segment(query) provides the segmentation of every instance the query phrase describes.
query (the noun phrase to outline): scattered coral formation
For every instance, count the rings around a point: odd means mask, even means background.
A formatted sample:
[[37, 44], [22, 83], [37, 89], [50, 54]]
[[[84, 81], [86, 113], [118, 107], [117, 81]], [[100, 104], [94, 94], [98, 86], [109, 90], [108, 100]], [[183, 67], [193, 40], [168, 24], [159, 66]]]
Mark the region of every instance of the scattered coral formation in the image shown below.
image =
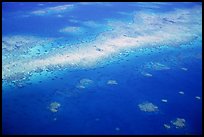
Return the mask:
[[155, 105], [149, 102], [145, 102], [138, 105], [138, 107], [139, 107], [141, 111], [149, 112], [153, 112], [158, 111], [158, 107]]
[[177, 119], [170, 122], [177, 128], [181, 128], [185, 127], [185, 121], [186, 123], [185, 119], [181, 118], [177, 118]]
[[52, 102], [49, 106], [50, 111], [54, 112], [58, 112], [59, 107], [62, 106], [57, 102]]

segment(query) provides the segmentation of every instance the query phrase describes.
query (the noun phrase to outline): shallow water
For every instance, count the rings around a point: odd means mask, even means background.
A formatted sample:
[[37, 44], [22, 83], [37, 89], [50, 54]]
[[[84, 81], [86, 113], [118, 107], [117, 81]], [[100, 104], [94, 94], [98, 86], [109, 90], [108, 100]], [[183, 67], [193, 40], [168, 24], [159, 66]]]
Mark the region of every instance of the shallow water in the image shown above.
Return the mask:
[[[202, 20], [201, 12], [202, 8], [200, 3], [94, 3], [3, 3], [2, 21], [3, 25], [2, 48], [3, 68], [2, 83], [2, 120], [3, 134], [132, 134], [202, 134], [202, 80], [201, 76], [202, 72]], [[107, 10], [111, 14], [104, 14]]]

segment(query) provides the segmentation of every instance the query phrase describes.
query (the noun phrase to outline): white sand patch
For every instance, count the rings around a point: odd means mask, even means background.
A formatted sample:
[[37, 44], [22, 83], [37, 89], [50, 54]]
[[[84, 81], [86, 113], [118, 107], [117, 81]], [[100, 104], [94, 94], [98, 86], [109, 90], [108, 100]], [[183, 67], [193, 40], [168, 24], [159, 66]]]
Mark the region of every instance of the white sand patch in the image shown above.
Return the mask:
[[108, 80], [107, 83], [109, 85], [117, 85], [118, 84], [116, 80]]
[[188, 69], [184, 67], [180, 69], [183, 69], [181, 70], [187, 71]]
[[136, 4], [135, 6], [143, 8], [156, 8], [157, 9], [162, 7], [158, 5], [154, 5], [154, 2], [153, 4], [145, 3], [139, 2], [141, 3]]
[[75, 5], [71, 4], [69, 4], [65, 5], [57, 6], [53, 7], [49, 7], [48, 10], [55, 11], [61, 11], [69, 9], [67, 8], [71, 8]]
[[142, 75], [146, 77], [152, 77], [153, 75], [149, 73], [143, 72], [141, 72]]
[[66, 27], [62, 29], [59, 30], [59, 32], [68, 33], [76, 33], [83, 32], [82, 28], [79, 27], [69, 26], [67, 27]]
[[96, 21], [88, 20], [90, 21], [85, 21], [84, 20], [83, 25], [90, 27], [94, 27], [92, 28], [96, 27], [100, 27], [102, 24], [96, 22]]
[[179, 94], [184, 95], [184, 92], [183, 91], [179, 91]]
[[166, 124], [163, 125], [166, 129], [170, 129], [172, 127], [170, 125]]
[[92, 5], [96, 3], [88, 2], [80, 2], [77, 4], [82, 5]]
[[45, 10], [36, 10], [38, 11], [33, 11], [32, 14], [39, 15], [43, 15], [47, 13], [47, 11]]
[[162, 99], [161, 101], [165, 103], [167, 103], [167, 99]]
[[75, 86], [77, 87], [75, 88], [81, 89], [85, 89], [86, 87], [80, 84], [79, 84]]
[[107, 6], [109, 6], [107, 7], [112, 6], [112, 4], [108, 2], [80, 2], [77, 4], [81, 5], [85, 5], [83, 6], [90, 5], [96, 5]]
[[38, 10], [32, 11], [31, 14], [40, 16], [56, 13], [63, 12], [68, 10], [69, 8], [69, 10], [73, 8], [75, 6], [72, 4], [68, 4], [66, 5], [56, 6], [54, 7], [50, 7]]
[[201, 97], [199, 96], [194, 97], [199, 100], [201, 100]]

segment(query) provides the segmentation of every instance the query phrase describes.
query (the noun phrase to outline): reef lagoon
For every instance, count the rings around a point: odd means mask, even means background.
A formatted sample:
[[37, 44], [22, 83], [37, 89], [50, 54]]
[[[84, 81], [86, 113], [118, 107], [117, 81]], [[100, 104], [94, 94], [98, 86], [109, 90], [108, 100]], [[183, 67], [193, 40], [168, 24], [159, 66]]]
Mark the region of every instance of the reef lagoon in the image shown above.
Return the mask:
[[129, 2], [2, 2], [2, 121], [3, 135], [17, 134], [22, 135], [28, 134], [73, 135], [153, 135], [202, 134], [202, 2], [193, 2]]

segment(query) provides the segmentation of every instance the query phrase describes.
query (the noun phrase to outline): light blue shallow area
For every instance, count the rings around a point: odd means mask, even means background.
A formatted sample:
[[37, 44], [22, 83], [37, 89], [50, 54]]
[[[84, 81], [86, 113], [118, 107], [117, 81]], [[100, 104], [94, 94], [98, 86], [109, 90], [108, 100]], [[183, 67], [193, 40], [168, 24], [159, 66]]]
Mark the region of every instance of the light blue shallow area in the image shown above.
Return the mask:
[[[202, 80], [201, 76], [202, 72], [202, 36], [198, 36], [196, 40], [181, 44], [180, 46], [159, 45], [152, 47], [144, 46], [144, 48], [130, 49], [120, 52], [123, 54], [115, 54], [110, 58], [101, 60], [94, 66], [90, 68], [70, 68], [56, 69], [49, 71], [36, 72], [31, 75], [25, 83], [24, 87], [16, 87], [7, 81], [3, 81], [2, 96], [2, 122], [3, 134], [107, 134], [131, 135], [144, 134], [202, 134]], [[190, 8], [197, 5], [202, 5], [199, 3], [171, 3], [170, 9], [161, 4], [147, 4], [146, 8], [136, 3], [110, 3], [112, 6], [96, 4], [90, 4], [85, 8], [81, 5], [77, 3], [3, 3], [3, 17], [2, 21], [3, 25], [3, 36], [16, 35], [27, 35], [57, 38], [53, 43], [57, 47], [68, 43], [74, 46], [74, 44], [89, 41], [94, 41], [99, 34], [113, 28], [105, 25], [106, 20], [122, 20], [130, 21], [131, 17], [116, 13], [118, 12], [133, 13], [131, 11], [152, 10], [156, 13], [166, 12], [179, 8]], [[74, 4], [76, 9], [61, 14], [65, 17], [55, 19], [54, 15], [58, 15], [58, 12], [52, 16], [40, 16], [32, 15], [25, 18], [19, 16], [43, 8], [45, 8], [62, 5], [65, 4]], [[80, 34], [66, 33], [61, 33], [58, 31], [66, 26], [84, 26], [80, 23], [72, 23], [68, 21], [70, 19], [80, 20], [82, 22], [88, 20], [93, 20], [103, 25], [99, 27], [84, 27], [85, 33]], [[147, 112], [141, 111], [138, 105], [147, 101], [153, 103], [158, 107], [158, 111], [154, 112]], [[177, 128], [170, 122], [177, 118], [181, 118], [185, 119], [185, 127], [181, 128]], [[92, 80], [92, 83], [86, 85], [86, 88], [77, 88], [76, 86], [80, 80], [85, 78]], [[59, 102], [61, 105], [56, 113], [50, 112], [49, 105], [53, 102]], [[32, 58], [38, 51], [32, 50], [27, 58]], [[116, 80], [118, 84], [108, 85], [107, 80]], [[47, 51], [53, 47], [49, 42], [45, 44]], [[40, 55], [52, 54], [41, 50]], [[158, 63], [162, 64], [155, 69], [153, 65]], [[169, 124], [171, 128], [165, 128], [163, 124]], [[150, 6], [157, 5], [161, 6], [155, 9]], [[168, 100], [166, 103], [162, 102], [162, 98]], [[153, 76], [145, 76], [144, 73], [148, 73]], [[4, 54], [9, 57], [9, 52]], [[182, 90], [184, 94], [178, 94]], [[195, 97], [200, 96], [200, 100]], [[187, 70], [180, 69], [185, 67]], [[163, 65], [170, 69], [166, 69]], [[40, 6], [38, 4], [45, 4]], [[5, 63], [7, 58], [5, 56]]]

